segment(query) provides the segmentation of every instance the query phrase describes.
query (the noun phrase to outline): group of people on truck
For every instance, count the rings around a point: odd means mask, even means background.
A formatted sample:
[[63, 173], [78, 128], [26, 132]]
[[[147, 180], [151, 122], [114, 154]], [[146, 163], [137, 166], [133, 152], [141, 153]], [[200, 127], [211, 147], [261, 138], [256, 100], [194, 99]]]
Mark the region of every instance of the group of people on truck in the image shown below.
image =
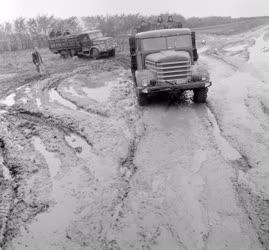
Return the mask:
[[62, 33], [62, 32], [58, 30], [59, 31], [55, 31], [54, 29], [50, 32], [49, 37], [50, 38], [52, 38], [62, 36], [70, 35], [71, 34], [70, 31], [67, 30]]
[[162, 16], [158, 16], [157, 21], [155, 24], [150, 24], [152, 23], [147, 22], [144, 20], [142, 20], [140, 25], [141, 26], [137, 27], [136, 32], [142, 32], [157, 29], [163, 29], [178, 28], [182, 28], [182, 24], [179, 22], [174, 21], [172, 16], [168, 16], [167, 22], [164, 22], [163, 18]]

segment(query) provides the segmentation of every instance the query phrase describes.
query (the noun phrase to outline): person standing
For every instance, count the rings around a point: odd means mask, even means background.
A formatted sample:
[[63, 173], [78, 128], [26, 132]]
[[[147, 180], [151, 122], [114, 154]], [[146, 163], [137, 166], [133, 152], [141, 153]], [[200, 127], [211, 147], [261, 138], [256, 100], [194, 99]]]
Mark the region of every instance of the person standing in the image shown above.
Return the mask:
[[165, 27], [162, 16], [158, 16], [157, 20], [157, 24], [156, 28], [159, 29], [164, 29]]
[[32, 60], [34, 64], [36, 67], [36, 69], [40, 76], [42, 75], [41, 65], [43, 64], [43, 61], [41, 56], [39, 52], [37, 47], [35, 47], [33, 52], [32, 55]]

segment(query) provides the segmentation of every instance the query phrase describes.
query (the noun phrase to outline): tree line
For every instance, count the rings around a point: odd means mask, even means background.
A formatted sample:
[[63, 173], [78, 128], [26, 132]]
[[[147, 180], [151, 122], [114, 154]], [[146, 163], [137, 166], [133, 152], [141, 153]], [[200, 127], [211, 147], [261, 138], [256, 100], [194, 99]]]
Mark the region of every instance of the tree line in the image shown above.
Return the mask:
[[[158, 16], [155, 15], [145, 16], [138, 14], [131, 14], [127, 15], [123, 14], [121, 15], [109, 15], [105, 16], [101, 15], [82, 17], [83, 18], [72, 17], [64, 19], [46, 15], [39, 15], [34, 18], [24, 18], [22, 17], [18, 18], [12, 22], [8, 22], [0, 24], [0, 51], [12, 51], [31, 48], [34, 46], [42, 47], [46, 47], [48, 36], [51, 30], [59, 31], [63, 32], [68, 30], [71, 33], [76, 33], [83, 30], [100, 29], [106, 35], [115, 37], [127, 35], [133, 32], [134, 29], [140, 24], [142, 20], [152, 23], [156, 22]], [[183, 27], [196, 28], [214, 25], [225, 24], [244, 20], [244, 18], [218, 17], [218, 16], [200, 18], [196, 17], [186, 18], [180, 14], [167, 14], [162, 14], [163, 20], [167, 20], [168, 16], [172, 15], [174, 20], [183, 24]]]

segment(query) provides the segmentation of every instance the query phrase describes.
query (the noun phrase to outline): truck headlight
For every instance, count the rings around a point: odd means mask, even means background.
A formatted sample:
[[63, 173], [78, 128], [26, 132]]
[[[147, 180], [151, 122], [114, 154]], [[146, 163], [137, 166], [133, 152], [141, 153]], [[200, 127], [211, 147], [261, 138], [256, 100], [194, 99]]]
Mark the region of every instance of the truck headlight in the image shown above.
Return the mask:
[[148, 87], [148, 82], [149, 84], [148, 79], [143, 79], [142, 82], [142, 86], [146, 87], [147, 85]]

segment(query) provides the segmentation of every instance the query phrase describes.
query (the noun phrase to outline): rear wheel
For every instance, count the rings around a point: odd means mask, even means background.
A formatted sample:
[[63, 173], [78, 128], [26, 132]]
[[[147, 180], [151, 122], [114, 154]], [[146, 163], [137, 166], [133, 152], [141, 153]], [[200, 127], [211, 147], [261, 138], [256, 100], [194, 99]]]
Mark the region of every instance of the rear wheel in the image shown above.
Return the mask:
[[147, 102], [147, 95], [143, 93], [137, 92], [137, 101], [139, 106], [145, 106]]
[[94, 48], [93, 50], [92, 48], [91, 55], [93, 59], [98, 59], [99, 55], [100, 54], [98, 49]]
[[109, 52], [109, 56], [114, 57], [115, 55], [115, 49], [113, 49]]
[[68, 58], [69, 53], [67, 52], [69, 51], [64, 50], [60, 52], [61, 57], [65, 59]]
[[206, 102], [208, 89], [206, 86], [205, 88], [201, 88], [195, 89], [193, 90], [194, 94], [193, 97], [193, 101], [196, 103], [204, 103]]
[[73, 57], [75, 55], [75, 51], [74, 50], [70, 50], [69, 53], [70, 57]]

